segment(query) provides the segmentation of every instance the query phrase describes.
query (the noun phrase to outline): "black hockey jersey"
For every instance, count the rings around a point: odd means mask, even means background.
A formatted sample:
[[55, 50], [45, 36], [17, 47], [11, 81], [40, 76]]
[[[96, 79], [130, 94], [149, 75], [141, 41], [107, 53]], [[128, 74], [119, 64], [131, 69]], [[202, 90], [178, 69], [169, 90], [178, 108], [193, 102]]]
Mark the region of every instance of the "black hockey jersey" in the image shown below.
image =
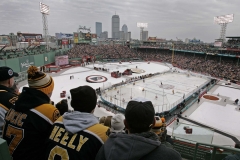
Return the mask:
[[49, 97], [42, 92], [38, 90], [29, 88], [23, 88], [23, 92], [20, 94], [19, 98], [16, 102], [15, 106], [7, 112], [5, 119], [6, 122], [4, 128], [3, 133], [3, 137], [7, 142], [9, 147], [10, 153], [14, 160], [42, 160], [44, 157], [44, 152], [46, 141], [49, 135], [51, 127], [54, 122], [60, 115], [58, 110], [53, 106], [49, 104], [50, 100]]
[[107, 139], [108, 137], [106, 133], [107, 132], [109, 128], [100, 124], [96, 124], [88, 128], [74, 134], [69, 133], [66, 129], [63, 123], [63, 119], [61, 116], [54, 124], [52, 128], [52, 131], [48, 139], [47, 150], [45, 160], [82, 160], [94, 160], [96, 155], [101, 147]]
[[14, 106], [15, 102], [18, 98], [18, 97], [19, 96], [14, 93], [13, 92], [10, 88], [6, 87], [7, 86], [0, 85], [0, 138], [2, 135], [2, 131], [4, 123], [5, 114], [6, 114], [8, 110]]

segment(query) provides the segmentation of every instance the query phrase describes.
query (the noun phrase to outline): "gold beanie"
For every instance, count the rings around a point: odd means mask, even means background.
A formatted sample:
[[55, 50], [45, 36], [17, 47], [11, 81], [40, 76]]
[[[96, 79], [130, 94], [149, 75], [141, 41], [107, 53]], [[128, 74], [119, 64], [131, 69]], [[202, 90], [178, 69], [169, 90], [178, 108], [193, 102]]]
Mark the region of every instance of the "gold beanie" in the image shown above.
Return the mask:
[[49, 94], [53, 91], [54, 87], [54, 82], [51, 76], [48, 75], [38, 70], [39, 69], [35, 66], [30, 66], [28, 69], [27, 74], [28, 72], [28, 84], [30, 88], [34, 88], [39, 90], [48, 95]]

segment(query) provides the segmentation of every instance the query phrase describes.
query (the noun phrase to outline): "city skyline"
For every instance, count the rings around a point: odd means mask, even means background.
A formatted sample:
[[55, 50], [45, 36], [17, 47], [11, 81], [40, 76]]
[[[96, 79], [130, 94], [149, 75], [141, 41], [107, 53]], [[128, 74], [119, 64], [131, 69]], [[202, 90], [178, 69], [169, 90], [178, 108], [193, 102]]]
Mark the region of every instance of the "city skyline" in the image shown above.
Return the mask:
[[[212, 42], [220, 36], [220, 26], [213, 23], [213, 17], [216, 16], [234, 13], [234, 19], [233, 23], [229, 24], [227, 28], [226, 36], [239, 36], [240, 28], [240, 12], [238, 8], [240, 4], [240, 0], [231, 0], [231, 3], [223, 0], [207, 0], [199, 1], [179, 0], [170, 1], [164, 0], [160, 2], [150, 0], [148, 1], [138, 0], [115, 2], [108, 0], [103, 0], [97, 1], [91, 0], [87, 1], [79, 0], [44, 0], [44, 3], [50, 6], [50, 14], [48, 17], [48, 24], [50, 36], [60, 32], [65, 33], [71, 33], [76, 32], [79, 25], [90, 27], [95, 31], [95, 22], [102, 22], [104, 25], [104, 31], [111, 32], [111, 16], [115, 13], [121, 17], [121, 24], [127, 24], [129, 29], [132, 33], [132, 38], [139, 39], [139, 34], [140, 30], [136, 26], [136, 22], [145, 22], [149, 24], [148, 30], [149, 32], [149, 36], [156, 36], [160, 38], [172, 39], [176, 40], [176, 37], [183, 40], [187, 38], [191, 39], [195, 37], [207, 42]], [[1, 21], [0, 30], [0, 34], [7, 34], [12, 32], [16, 34], [19, 31], [29, 33], [42, 33], [42, 17], [39, 10], [39, 1], [35, 0], [29, 1], [23, 0], [19, 1], [15, 0], [2, 0], [0, 6], [0, 17]]]

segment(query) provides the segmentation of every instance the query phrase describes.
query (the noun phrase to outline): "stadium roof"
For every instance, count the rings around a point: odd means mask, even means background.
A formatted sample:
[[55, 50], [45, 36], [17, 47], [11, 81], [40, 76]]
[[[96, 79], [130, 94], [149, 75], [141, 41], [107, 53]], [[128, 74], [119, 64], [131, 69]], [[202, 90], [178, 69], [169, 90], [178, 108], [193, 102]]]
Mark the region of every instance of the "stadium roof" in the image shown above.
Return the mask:
[[230, 36], [228, 37], [225, 38], [236, 38], [240, 39], [240, 36]]

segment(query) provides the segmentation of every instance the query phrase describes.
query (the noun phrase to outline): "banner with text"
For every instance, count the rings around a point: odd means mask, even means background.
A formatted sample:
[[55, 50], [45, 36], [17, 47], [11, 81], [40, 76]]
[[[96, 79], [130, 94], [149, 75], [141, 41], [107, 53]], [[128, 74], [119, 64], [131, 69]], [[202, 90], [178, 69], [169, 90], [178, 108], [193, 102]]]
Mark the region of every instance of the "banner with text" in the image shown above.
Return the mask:
[[32, 65], [34, 65], [34, 57], [32, 56], [23, 56], [25, 57], [20, 57], [19, 60], [20, 70], [21, 72], [25, 71]]

